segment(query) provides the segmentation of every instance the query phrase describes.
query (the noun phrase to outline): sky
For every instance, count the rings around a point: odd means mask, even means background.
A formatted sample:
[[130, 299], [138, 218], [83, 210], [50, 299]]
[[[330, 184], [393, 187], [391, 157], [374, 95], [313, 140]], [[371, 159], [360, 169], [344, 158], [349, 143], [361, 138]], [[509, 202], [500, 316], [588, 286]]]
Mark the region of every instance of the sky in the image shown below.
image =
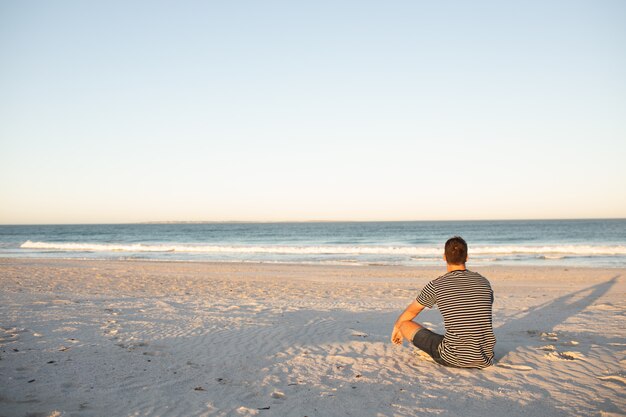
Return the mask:
[[626, 218], [626, 1], [387, 1], [224, 1], [0, 1], [0, 224], [75, 223], [112, 223], [160, 221], [437, 220], [587, 218]]

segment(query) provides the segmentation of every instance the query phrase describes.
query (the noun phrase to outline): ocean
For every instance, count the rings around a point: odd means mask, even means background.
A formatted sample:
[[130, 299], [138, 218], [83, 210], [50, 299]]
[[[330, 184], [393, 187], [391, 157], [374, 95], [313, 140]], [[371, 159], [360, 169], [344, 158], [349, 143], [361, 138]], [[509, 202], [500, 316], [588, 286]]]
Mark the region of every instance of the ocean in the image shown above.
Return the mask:
[[127, 259], [170, 261], [204, 261], [290, 263], [315, 263], [369, 265], [442, 265], [443, 244], [450, 236], [460, 235], [469, 243], [469, 265], [496, 265], [500, 264], [626, 267], [626, 219], [610, 220], [461, 221], [359, 222], [255, 223], [165, 223], [141, 224], [37, 225], [0, 225], [0, 257], [40, 258]]

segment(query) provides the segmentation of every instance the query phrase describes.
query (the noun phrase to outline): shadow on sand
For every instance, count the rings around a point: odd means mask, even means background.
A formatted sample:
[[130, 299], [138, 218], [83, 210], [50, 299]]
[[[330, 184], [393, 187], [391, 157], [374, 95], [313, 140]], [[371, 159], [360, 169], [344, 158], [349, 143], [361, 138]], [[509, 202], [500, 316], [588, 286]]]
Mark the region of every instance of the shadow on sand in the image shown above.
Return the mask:
[[517, 348], [528, 344], [528, 338], [543, 332], [547, 333], [554, 332], [555, 327], [589, 307], [612, 288], [620, 276], [620, 273], [609, 280], [565, 295], [555, 299], [528, 309], [513, 316], [514, 318], [494, 329], [498, 343], [496, 347], [496, 361], [500, 361], [504, 355]]

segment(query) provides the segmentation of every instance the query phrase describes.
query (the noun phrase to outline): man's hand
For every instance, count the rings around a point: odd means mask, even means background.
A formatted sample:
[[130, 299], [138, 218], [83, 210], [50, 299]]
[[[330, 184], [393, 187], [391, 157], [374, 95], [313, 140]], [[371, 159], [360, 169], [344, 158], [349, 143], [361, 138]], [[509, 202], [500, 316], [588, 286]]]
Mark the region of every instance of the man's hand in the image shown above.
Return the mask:
[[410, 332], [415, 332], [421, 328], [420, 325], [412, 321], [425, 307], [414, 300], [397, 319], [394, 326], [391, 337], [391, 342], [400, 346], [403, 342], [403, 336], [400, 330], [402, 326], [405, 330], [405, 334], [413, 334]]
[[397, 326], [394, 326], [391, 337], [391, 341], [393, 344], [400, 345], [403, 343], [403, 337], [400, 331]]

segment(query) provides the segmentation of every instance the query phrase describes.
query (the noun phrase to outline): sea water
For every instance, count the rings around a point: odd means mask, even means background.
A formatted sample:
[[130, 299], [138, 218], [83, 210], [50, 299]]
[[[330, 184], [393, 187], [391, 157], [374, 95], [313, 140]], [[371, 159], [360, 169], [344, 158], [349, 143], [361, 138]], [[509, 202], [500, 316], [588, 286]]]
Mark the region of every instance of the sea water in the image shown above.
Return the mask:
[[168, 261], [238, 261], [249, 262], [416, 265], [439, 265], [442, 261], [443, 245], [450, 236], [460, 235], [469, 243], [470, 264], [560, 265], [620, 267], [626, 266], [626, 219], [610, 220], [461, 221], [256, 223], [173, 223], [139, 224], [41, 225], [0, 226], [0, 257], [74, 258], [95, 259], [138, 259]]

